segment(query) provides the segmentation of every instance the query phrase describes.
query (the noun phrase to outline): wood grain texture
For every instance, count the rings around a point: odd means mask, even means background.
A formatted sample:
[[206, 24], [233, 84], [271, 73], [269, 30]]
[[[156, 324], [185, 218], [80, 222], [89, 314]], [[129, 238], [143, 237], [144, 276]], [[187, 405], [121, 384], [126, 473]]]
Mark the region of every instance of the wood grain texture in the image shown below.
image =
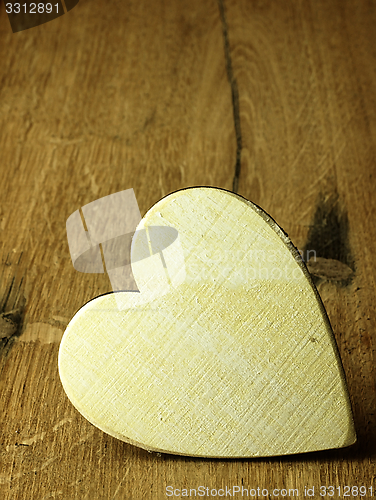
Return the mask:
[[224, 8], [233, 75], [238, 89], [242, 145], [239, 192], [271, 214], [301, 250], [315, 250], [319, 258], [338, 260], [354, 271], [351, 280], [334, 281], [320, 277], [317, 285], [332, 324], [346, 374], [359, 442], [351, 449], [276, 459], [224, 461], [153, 455], [105, 435], [85, 421], [66, 399], [57, 374], [58, 338], [75, 312], [88, 300], [111, 289], [104, 275], [83, 275], [75, 272], [70, 260], [64, 222], [79, 206], [121, 189], [134, 188], [142, 214], [165, 193], [191, 185], [212, 185], [232, 189], [236, 148], [231, 87], [227, 76], [222, 17], [217, 2], [110, 2], [82, 0], [70, 13], [40, 27], [12, 35], [2, 2], [0, 6], [0, 151], [1, 309], [17, 327], [17, 333], [1, 343], [1, 497], [5, 499], [166, 499], [165, 486], [218, 488], [235, 484], [264, 488], [299, 488], [301, 496], [305, 485], [372, 484], [375, 476], [376, 420], [374, 292], [375, 288], [374, 246], [376, 89], [375, 4], [367, 0], [352, 2], [314, 0], [288, 2], [224, 0]]

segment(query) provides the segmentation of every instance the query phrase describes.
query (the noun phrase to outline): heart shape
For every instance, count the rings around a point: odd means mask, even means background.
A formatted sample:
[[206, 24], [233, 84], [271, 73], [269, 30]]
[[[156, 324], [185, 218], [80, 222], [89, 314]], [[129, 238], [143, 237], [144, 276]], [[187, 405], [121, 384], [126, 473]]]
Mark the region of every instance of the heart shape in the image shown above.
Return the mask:
[[[249, 457], [282, 455], [344, 447], [355, 442], [356, 437], [344, 374], [333, 334], [322, 303], [303, 262], [288, 237], [270, 217], [257, 206], [237, 195], [219, 188], [188, 188], [171, 194], [151, 208], [142, 220], [133, 238], [131, 254], [132, 271], [140, 293], [120, 292], [101, 296], [84, 305], [69, 323], [62, 340], [59, 353], [59, 371], [63, 386], [70, 400], [80, 413], [93, 424], [114, 437], [149, 450], [192, 456], [223, 457]], [[148, 228], [160, 226], [177, 229], [178, 237], [172, 245], [165, 244], [163, 230], [151, 240], [147, 238]]]

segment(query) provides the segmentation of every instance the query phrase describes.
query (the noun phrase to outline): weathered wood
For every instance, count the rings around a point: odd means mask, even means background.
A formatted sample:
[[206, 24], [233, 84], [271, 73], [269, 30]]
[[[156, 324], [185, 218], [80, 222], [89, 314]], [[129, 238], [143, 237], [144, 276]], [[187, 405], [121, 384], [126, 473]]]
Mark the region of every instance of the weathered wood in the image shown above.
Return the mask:
[[343, 362], [354, 412], [358, 443], [349, 449], [287, 458], [244, 461], [207, 460], [151, 454], [109, 437], [86, 422], [70, 404], [60, 384], [57, 369], [58, 342], [66, 325], [83, 303], [111, 289], [107, 276], [77, 274], [70, 261], [65, 229], [66, 218], [85, 203], [133, 186], [142, 214], [164, 194], [191, 185], [211, 185], [231, 189], [236, 155], [236, 144], [231, 88], [227, 77], [222, 16], [216, 2], [90, 2], [81, 1], [71, 12], [45, 25], [13, 35], [3, 6], [0, 2], [0, 211], [1, 251], [0, 312], [17, 311], [6, 317], [17, 325], [17, 334], [1, 341], [1, 495], [3, 499], [56, 498], [99, 499], [166, 498], [166, 486], [219, 488], [236, 484], [264, 488], [298, 488], [302, 497], [305, 485], [320, 485], [371, 485], [375, 474], [376, 420], [374, 305], [375, 269], [373, 265], [374, 223], [376, 62], [375, 41], [376, 14], [372, 2], [308, 1], [283, 2], [228, 0], [224, 2], [233, 77], [238, 87], [242, 148], [239, 193], [263, 207], [286, 230], [296, 246], [303, 251], [315, 250], [319, 258], [338, 260], [353, 269], [354, 275], [348, 283], [319, 278], [317, 285], [331, 322]]

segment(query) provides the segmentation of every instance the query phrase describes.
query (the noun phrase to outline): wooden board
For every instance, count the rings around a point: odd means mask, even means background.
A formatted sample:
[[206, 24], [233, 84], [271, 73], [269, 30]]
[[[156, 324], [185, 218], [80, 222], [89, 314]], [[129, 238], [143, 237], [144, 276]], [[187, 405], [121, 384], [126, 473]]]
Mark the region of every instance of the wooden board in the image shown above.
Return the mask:
[[[17, 333], [1, 341], [1, 496], [5, 499], [42, 498], [113, 499], [166, 498], [166, 487], [182, 488], [240, 486], [265, 489], [298, 488], [302, 497], [305, 486], [328, 486], [363, 485], [374, 487], [376, 435], [375, 399], [375, 318], [372, 312], [375, 289], [374, 249], [375, 123], [376, 79], [375, 30], [376, 16], [373, 4], [364, 0], [352, 3], [315, 1], [291, 2], [225, 1], [226, 28], [217, 2], [122, 2], [82, 1], [71, 12], [45, 25], [13, 35], [4, 8], [0, 3], [0, 222], [1, 237], [0, 306], [17, 328]], [[263, 207], [288, 233], [295, 245], [307, 254], [341, 262], [353, 272], [345, 279], [318, 278], [318, 288], [333, 327], [348, 383], [358, 437], [355, 448], [285, 458], [224, 461], [151, 454], [107, 436], [84, 420], [66, 398], [58, 377], [57, 356], [61, 334], [76, 311], [90, 299], [111, 289], [106, 275], [85, 275], [75, 272], [69, 256], [65, 227], [67, 217], [86, 203], [119, 190], [134, 187], [142, 215], [162, 196], [189, 185], [209, 185], [232, 189], [237, 149], [242, 146], [238, 192]], [[237, 142], [233, 116], [237, 118]]]

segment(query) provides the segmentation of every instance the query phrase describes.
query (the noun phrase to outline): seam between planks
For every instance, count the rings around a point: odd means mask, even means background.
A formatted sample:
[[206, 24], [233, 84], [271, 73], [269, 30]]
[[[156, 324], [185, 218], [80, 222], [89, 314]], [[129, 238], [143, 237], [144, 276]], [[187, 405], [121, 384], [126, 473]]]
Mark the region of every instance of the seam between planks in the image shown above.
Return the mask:
[[224, 0], [218, 0], [218, 4], [221, 20], [224, 44], [225, 59], [227, 76], [230, 84], [232, 97], [232, 103], [234, 123], [236, 139], [236, 153], [235, 170], [233, 180], [233, 192], [237, 193], [238, 191], [239, 181], [241, 169], [241, 161], [242, 141], [239, 106], [239, 97], [237, 81], [234, 76], [232, 66], [232, 62], [229, 42], [228, 29], [224, 4]]

